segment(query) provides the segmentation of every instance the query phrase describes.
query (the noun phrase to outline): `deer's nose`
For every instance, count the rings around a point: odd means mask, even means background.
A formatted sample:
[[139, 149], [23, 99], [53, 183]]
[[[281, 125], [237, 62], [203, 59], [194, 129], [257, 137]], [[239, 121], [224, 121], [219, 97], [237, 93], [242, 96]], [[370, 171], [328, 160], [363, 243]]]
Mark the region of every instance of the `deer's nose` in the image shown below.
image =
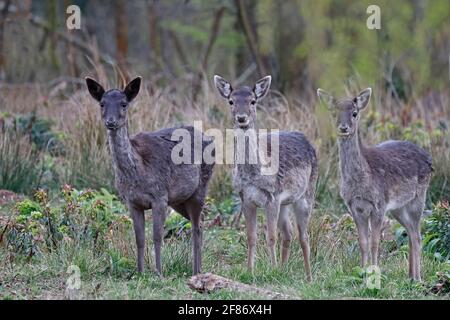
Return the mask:
[[349, 126], [347, 125], [339, 125], [338, 128], [341, 133], [347, 133], [349, 130]]
[[111, 118], [111, 119], [106, 120], [105, 123], [106, 127], [110, 128], [112, 127], [116, 127], [117, 125], [117, 121]]
[[247, 116], [245, 115], [238, 115], [237, 114], [236, 119], [239, 123], [243, 123], [247, 122]]

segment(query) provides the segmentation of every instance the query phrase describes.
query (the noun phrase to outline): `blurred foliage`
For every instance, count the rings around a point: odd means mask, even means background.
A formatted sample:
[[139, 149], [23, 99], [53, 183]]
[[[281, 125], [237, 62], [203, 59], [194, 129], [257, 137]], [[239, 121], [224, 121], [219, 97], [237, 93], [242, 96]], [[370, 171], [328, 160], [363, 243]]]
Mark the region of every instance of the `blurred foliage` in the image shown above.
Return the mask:
[[[423, 219], [422, 226], [422, 251], [429, 254], [440, 261], [450, 263], [450, 208], [448, 202], [444, 201], [445, 202], [439, 202], [433, 206], [432, 213]], [[404, 227], [397, 224], [395, 231], [395, 241], [398, 249], [404, 252], [408, 252], [408, 236]]]
[[[396, 98], [407, 101], [415, 91], [422, 95], [427, 89], [440, 90], [448, 87], [448, 40], [450, 36], [450, 10], [447, 0], [412, 1], [364, 0], [317, 1], [247, 0], [243, 2], [257, 51], [266, 70], [275, 77], [274, 88], [304, 93], [318, 86], [341, 91], [346, 87], [371, 86], [386, 91]], [[255, 62], [255, 53], [250, 49], [236, 1], [168, 1], [127, 1], [127, 13], [122, 13], [128, 24], [128, 62], [131, 69], [139, 70], [146, 78], [163, 79], [167, 83], [187, 72], [196, 71], [210, 40], [215, 13], [222, 8], [226, 10], [210, 53], [206, 74], [221, 73], [236, 78]], [[15, 23], [7, 25], [5, 78], [9, 81], [47, 81], [58, 76], [71, 74], [75, 71], [91, 72], [92, 64], [84, 58], [86, 52], [76, 52], [74, 60], [68, 46], [55, 44], [54, 37], [44, 37], [44, 31], [15, 16]], [[110, 29], [122, 27], [116, 25], [117, 0], [111, 3], [78, 0], [73, 2], [80, 6], [83, 15], [82, 31], [72, 35], [78, 40], [90, 44], [95, 37], [100, 56], [116, 58], [118, 40]], [[48, 1], [33, 1], [30, 12], [48, 23], [50, 33], [66, 31], [64, 2]], [[381, 30], [369, 30], [365, 24], [369, 16], [366, 9], [371, 5], [379, 5], [381, 14]], [[108, 71], [112, 77], [116, 74], [114, 68]]]
[[450, 262], [450, 208], [449, 204], [446, 200], [445, 202], [439, 202], [434, 206], [432, 215], [428, 217], [424, 220], [423, 233], [424, 233], [423, 240], [423, 250], [428, 253], [433, 255], [437, 260]]
[[30, 143], [29, 136], [20, 130], [6, 130], [2, 132], [0, 127], [0, 188], [10, 190], [19, 193], [29, 193], [39, 186], [42, 175], [42, 152], [38, 150]]
[[26, 199], [16, 204], [14, 213], [5, 228], [6, 236], [6, 248], [15, 255], [24, 255], [30, 257], [45, 252], [56, 250], [65, 243], [90, 246], [93, 251], [104, 250], [110, 238], [114, 236], [114, 232], [122, 225], [131, 226], [131, 219], [126, 215], [120, 214], [125, 212], [123, 205], [112, 195], [105, 190], [97, 192], [90, 190], [79, 191], [67, 185], [61, 190], [61, 196], [54, 202], [50, 201], [48, 193], [42, 190], [35, 192], [34, 200]]

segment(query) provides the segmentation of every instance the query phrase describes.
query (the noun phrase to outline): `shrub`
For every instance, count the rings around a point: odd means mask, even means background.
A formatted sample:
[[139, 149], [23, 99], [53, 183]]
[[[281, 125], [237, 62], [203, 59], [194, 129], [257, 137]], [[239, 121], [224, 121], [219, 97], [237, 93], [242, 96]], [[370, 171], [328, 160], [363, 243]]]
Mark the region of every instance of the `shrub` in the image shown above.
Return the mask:
[[439, 202], [434, 206], [432, 214], [424, 220], [423, 233], [423, 250], [428, 253], [431, 254], [440, 261], [449, 261], [450, 257], [450, 208], [449, 204], [446, 200], [445, 202]]
[[10, 223], [6, 234], [7, 246], [10, 252], [25, 255], [30, 257], [41, 252], [57, 249], [64, 243], [89, 246], [94, 252], [103, 252], [109, 241], [113, 236], [115, 232], [126, 232], [131, 224], [130, 218], [126, 215], [120, 214], [125, 211], [122, 204], [112, 195], [103, 189], [99, 192], [91, 190], [85, 190], [79, 191], [67, 185], [62, 188], [62, 199], [57, 199], [56, 203], [50, 201], [46, 192], [41, 190], [35, 193], [35, 200], [27, 199], [16, 204], [15, 211]]

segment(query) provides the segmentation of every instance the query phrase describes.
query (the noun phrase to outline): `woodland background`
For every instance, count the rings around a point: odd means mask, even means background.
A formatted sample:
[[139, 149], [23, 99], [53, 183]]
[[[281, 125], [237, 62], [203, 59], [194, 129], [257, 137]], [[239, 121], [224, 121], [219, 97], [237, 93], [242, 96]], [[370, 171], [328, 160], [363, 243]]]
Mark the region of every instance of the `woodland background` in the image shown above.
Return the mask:
[[[69, 298], [65, 289], [69, 265], [80, 267], [83, 286], [75, 298], [192, 298], [196, 299], [265, 298], [224, 290], [206, 296], [190, 291], [186, 284], [190, 271], [190, 223], [173, 212], [167, 220], [164, 265], [166, 279], [159, 279], [152, 271], [151, 214], [147, 215], [148, 272], [142, 276], [135, 275], [135, 252], [132, 228], [126, 209], [116, 197], [105, 130], [101, 122], [98, 105], [88, 96], [83, 77], [95, 77], [108, 88], [121, 87], [136, 74], [144, 77], [144, 87], [130, 110], [130, 132], [149, 131], [203, 119], [204, 127], [231, 128], [229, 110], [213, 89], [212, 76], [218, 73], [236, 85], [250, 85], [260, 77], [269, 74], [273, 75], [272, 90], [259, 108], [258, 121], [261, 127], [303, 131], [318, 149], [320, 168], [316, 205], [310, 227], [314, 283], [306, 284], [299, 245], [295, 244], [290, 262], [286, 267], [271, 268], [264, 243], [264, 218], [261, 212], [257, 270], [252, 276], [245, 268], [246, 244], [243, 219], [239, 219], [239, 203], [231, 188], [229, 166], [217, 166], [210, 188], [205, 214], [205, 237], [204, 270], [299, 298], [449, 298], [450, 212], [448, 201], [450, 197], [450, 3], [446, 0], [378, 1], [237, 0], [211, 1], [188, 0], [90, 0], [2, 0], [0, 7], [0, 299]], [[393, 220], [386, 219], [382, 255], [382, 289], [370, 291], [365, 285], [365, 271], [357, 267], [359, 254], [355, 226], [339, 196], [337, 145], [333, 120], [324, 106], [319, 105], [315, 93], [318, 86], [341, 96], [354, 94], [369, 86], [374, 89], [370, 107], [362, 117], [361, 130], [365, 143], [373, 144], [388, 139], [407, 139], [432, 152], [435, 169], [427, 201], [428, 215], [423, 222], [423, 284], [414, 284], [407, 280], [407, 238], [404, 229]], [[66, 7], [73, 3], [81, 8], [81, 30], [66, 29]], [[368, 5], [377, 4], [381, 10], [381, 30], [369, 30], [366, 25]]]

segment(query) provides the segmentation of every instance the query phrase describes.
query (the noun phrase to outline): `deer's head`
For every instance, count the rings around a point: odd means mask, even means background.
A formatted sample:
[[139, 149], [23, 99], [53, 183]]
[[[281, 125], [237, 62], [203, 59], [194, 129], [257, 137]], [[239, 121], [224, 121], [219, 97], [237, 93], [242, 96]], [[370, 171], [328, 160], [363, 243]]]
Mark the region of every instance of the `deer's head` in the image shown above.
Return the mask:
[[334, 115], [336, 120], [337, 135], [342, 138], [354, 136], [357, 129], [360, 118], [360, 113], [369, 103], [372, 91], [371, 88], [367, 88], [353, 98], [345, 98], [336, 100], [332, 95], [321, 89], [316, 90], [320, 100], [327, 105]]
[[229, 102], [235, 128], [239, 128], [244, 129], [253, 128], [256, 120], [256, 109], [258, 101], [264, 97], [269, 90], [271, 82], [271, 76], [267, 76], [257, 81], [252, 88], [245, 86], [238, 87], [237, 89], [233, 89], [230, 83], [222, 77], [215, 75], [214, 78], [214, 83], [221, 96]]
[[138, 77], [133, 80], [126, 86], [124, 90], [114, 89], [105, 92], [104, 88], [96, 81], [88, 77], [85, 78], [89, 92], [93, 98], [99, 102], [103, 122], [108, 130], [116, 130], [126, 125], [127, 121], [127, 113], [130, 102], [136, 97], [139, 92], [142, 77]]

